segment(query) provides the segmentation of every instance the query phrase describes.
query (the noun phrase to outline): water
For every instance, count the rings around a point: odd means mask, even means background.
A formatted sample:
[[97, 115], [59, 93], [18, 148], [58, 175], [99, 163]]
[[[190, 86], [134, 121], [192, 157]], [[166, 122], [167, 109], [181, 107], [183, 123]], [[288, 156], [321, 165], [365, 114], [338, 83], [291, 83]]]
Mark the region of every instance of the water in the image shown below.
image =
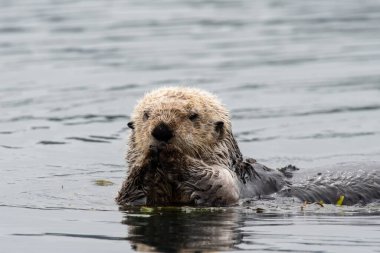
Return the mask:
[[[133, 210], [119, 211], [113, 200], [125, 174], [124, 154], [128, 119], [137, 99], [147, 91], [165, 85], [189, 85], [206, 89], [217, 94], [231, 111], [234, 132], [243, 153], [271, 167], [279, 167], [292, 163], [304, 169], [371, 165], [380, 161], [380, 1], [374, 1], [206, 1], [106, 1], [0, 0], [0, 179], [0, 252], [78, 251], [113, 252], [142, 250], [173, 251], [198, 249], [238, 251], [243, 250], [321, 252], [378, 252], [380, 237], [379, 207], [377, 203], [364, 207], [343, 207], [310, 205], [301, 210], [300, 203], [257, 202], [247, 207], [204, 210], [190, 209], [168, 210]], [[110, 186], [99, 186], [94, 183], [100, 178], [115, 183]]]

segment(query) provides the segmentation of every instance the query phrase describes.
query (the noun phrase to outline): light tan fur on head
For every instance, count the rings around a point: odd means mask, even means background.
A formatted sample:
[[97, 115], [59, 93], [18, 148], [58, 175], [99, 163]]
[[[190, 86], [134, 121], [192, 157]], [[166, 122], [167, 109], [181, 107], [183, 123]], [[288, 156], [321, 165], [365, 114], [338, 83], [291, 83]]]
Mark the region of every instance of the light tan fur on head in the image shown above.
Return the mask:
[[196, 88], [178, 87], [165, 87], [153, 91], [147, 94], [140, 100], [133, 113], [131, 119], [130, 127], [133, 128], [129, 141], [129, 150], [127, 156], [127, 160], [131, 163], [141, 163], [148, 151], [151, 145], [155, 145], [156, 141], [152, 134], [153, 129], [161, 122], [167, 124], [173, 132], [174, 136], [169, 142], [184, 154], [197, 159], [201, 159], [205, 162], [217, 163], [224, 162], [225, 165], [235, 158], [229, 156], [241, 156], [240, 152], [232, 135], [230, 119], [228, 111], [215, 96], [208, 92]]

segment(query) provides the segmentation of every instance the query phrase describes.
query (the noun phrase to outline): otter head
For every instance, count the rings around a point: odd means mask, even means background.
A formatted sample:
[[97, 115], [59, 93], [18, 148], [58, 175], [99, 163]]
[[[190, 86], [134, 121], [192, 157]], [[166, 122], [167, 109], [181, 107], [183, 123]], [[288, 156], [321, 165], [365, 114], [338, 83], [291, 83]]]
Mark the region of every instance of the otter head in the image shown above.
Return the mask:
[[132, 130], [129, 141], [129, 149], [127, 159], [131, 162], [141, 161], [152, 146], [167, 145], [171, 145], [184, 154], [196, 158], [201, 158], [204, 162], [217, 156], [226, 156], [230, 152], [239, 152], [231, 132], [231, 126], [228, 112], [215, 96], [207, 92], [197, 89], [180, 87], [176, 88], [171, 87], [158, 89], [147, 94], [140, 100], [131, 117], [132, 121], [127, 124]]

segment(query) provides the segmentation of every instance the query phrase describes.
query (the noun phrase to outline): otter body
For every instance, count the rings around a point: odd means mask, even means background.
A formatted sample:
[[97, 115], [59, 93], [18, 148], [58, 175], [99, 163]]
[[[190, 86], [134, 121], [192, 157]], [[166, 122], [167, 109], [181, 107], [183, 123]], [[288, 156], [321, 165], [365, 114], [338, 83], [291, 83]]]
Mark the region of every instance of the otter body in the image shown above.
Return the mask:
[[345, 195], [345, 204], [366, 203], [376, 199], [380, 199], [380, 173], [376, 170], [360, 175], [337, 178], [327, 174], [304, 177], [295, 166], [288, 166], [278, 170], [270, 169], [258, 163], [253, 159], [243, 157], [233, 136], [228, 112], [215, 96], [202, 90], [180, 87], [182, 88], [162, 88], [147, 94], [137, 105], [132, 116], [132, 120], [128, 125], [132, 130], [129, 140], [127, 159], [129, 168], [127, 177], [116, 199], [119, 205], [185, 205], [224, 206], [236, 204], [242, 199], [266, 196], [274, 193], [284, 196], [296, 197], [304, 201], [317, 201], [322, 200], [326, 203], [335, 203], [341, 195]]

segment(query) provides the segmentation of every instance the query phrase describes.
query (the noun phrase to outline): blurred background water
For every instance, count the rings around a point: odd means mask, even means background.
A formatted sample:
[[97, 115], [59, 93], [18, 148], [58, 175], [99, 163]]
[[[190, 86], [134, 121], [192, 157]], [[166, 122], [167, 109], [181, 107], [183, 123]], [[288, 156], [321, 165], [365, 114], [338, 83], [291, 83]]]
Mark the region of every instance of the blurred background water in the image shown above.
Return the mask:
[[[0, 0], [0, 179], [0, 250], [6, 252], [76, 251], [109, 252], [142, 250], [177, 251], [181, 249], [226, 250], [308, 251], [323, 252], [343, 251], [350, 252], [378, 251], [380, 247], [379, 206], [311, 208], [311, 213], [301, 212], [299, 206], [275, 203], [261, 203], [257, 204], [275, 213], [257, 214], [254, 207], [214, 210], [200, 214], [196, 210], [156, 211], [143, 212], [134, 210], [120, 212], [113, 199], [125, 175], [124, 155], [129, 116], [138, 98], [149, 90], [166, 85], [183, 85], [204, 88], [218, 95], [231, 111], [233, 128], [242, 152], [271, 167], [279, 167], [292, 163], [304, 169], [339, 165], [363, 167], [380, 161], [380, 2], [376, 0], [353, 1], [297, 1], [277, 0], [257, 1], [239, 0], [235, 1], [165, 0], [161, 1], [83, 0]], [[94, 183], [98, 178], [114, 182], [113, 186], [101, 187]]]

